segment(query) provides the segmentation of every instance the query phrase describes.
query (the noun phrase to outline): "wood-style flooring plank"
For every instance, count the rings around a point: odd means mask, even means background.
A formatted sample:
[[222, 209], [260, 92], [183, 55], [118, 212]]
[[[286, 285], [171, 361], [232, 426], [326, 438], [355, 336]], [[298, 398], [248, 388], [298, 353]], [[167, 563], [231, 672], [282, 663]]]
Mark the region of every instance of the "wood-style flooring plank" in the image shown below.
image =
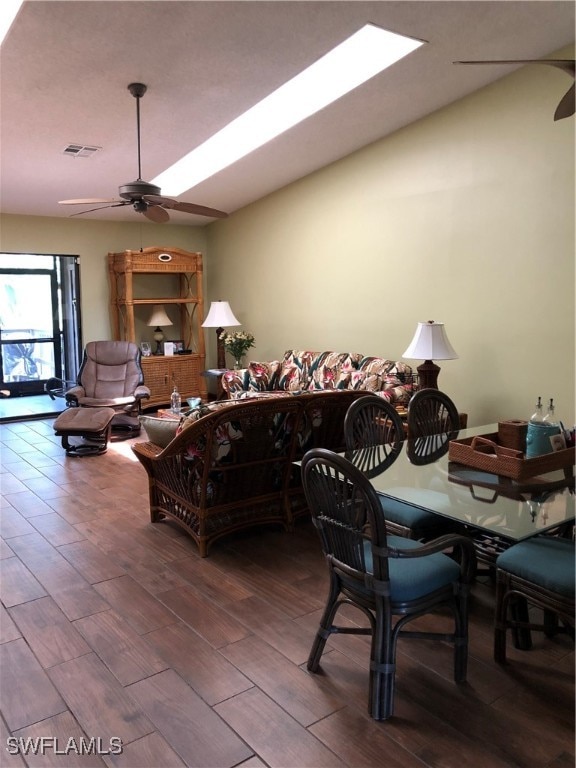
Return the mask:
[[89, 645], [119, 681], [124, 686], [166, 669], [167, 665], [148, 642], [144, 639], [115, 611], [111, 610], [75, 621], [74, 626], [81, 634]]
[[185, 624], [179, 623], [148, 633], [145, 637], [173, 669], [209, 704], [213, 705], [252, 687], [253, 683], [207, 642]]
[[25, 758], [29, 768], [105, 768], [106, 764], [102, 756], [97, 755], [97, 750], [106, 751], [116, 747], [105, 740], [90, 746], [90, 739], [77, 722], [69, 711], [59, 714], [24, 728], [15, 731], [14, 736], [19, 739], [19, 743], [25, 748], [27, 740], [36, 740], [39, 749], [27, 749]]
[[68, 562], [56, 549], [39, 534], [36, 533], [11, 539], [11, 547], [18, 556], [44, 588], [54, 599], [70, 620], [101, 611], [106, 610], [109, 606], [93, 588]]
[[303, 726], [307, 726], [346, 706], [346, 699], [338, 696], [327, 686], [323, 685], [322, 677], [313, 678], [311, 674], [290, 662], [281, 654], [259, 638], [249, 637], [241, 641], [229, 645], [220, 652], [261, 690]]
[[48, 670], [51, 679], [86, 734], [99, 736], [105, 740], [116, 737], [127, 743], [155, 731], [154, 727], [140, 708], [98, 657], [92, 653], [57, 665]]
[[34, 533], [35, 529], [11, 504], [3, 506], [0, 515], [0, 534], [4, 540], [9, 540], [15, 537]]
[[17, 639], [22, 636], [22, 635], [17, 625], [15, 624], [6, 608], [0, 602], [0, 643], [8, 642]]
[[9, 607], [45, 596], [47, 594], [43, 587], [20, 560], [15, 556], [0, 560], [0, 597], [4, 606]]
[[0, 560], [3, 559], [14, 556], [14, 552], [7, 543], [4, 539], [0, 538]]
[[323, 601], [308, 591], [303, 591], [293, 584], [288, 583], [254, 562], [245, 563], [245, 558], [238, 557], [229, 552], [219, 552], [214, 559], [221, 567], [226, 563], [228, 568], [236, 573], [238, 583], [256, 594], [268, 600], [277, 607], [282, 609], [288, 617], [293, 618], [303, 615], [323, 606]]
[[66, 704], [24, 640], [20, 638], [0, 645], [0, 707], [9, 728], [13, 731], [66, 710]]
[[177, 574], [189, 583], [196, 589], [219, 605], [226, 606], [231, 603], [243, 600], [254, 595], [253, 591], [238, 583], [234, 575], [222, 570], [208, 558], [186, 557], [169, 563], [170, 570]]
[[[346, 709], [335, 713], [310, 727], [309, 731], [337, 755], [348, 766], [358, 765], [367, 768], [422, 768], [422, 763], [420, 759], [396, 741], [393, 736], [383, 724]], [[480, 768], [478, 763], [458, 762], [451, 765], [468, 765]]]
[[51, 513], [29, 518], [30, 523], [51, 545], [56, 547], [78, 541], [84, 538], [81, 533], [67, 522], [56, 511]]
[[83, 540], [59, 546], [58, 550], [69, 563], [85, 578], [88, 583], [93, 584], [125, 575], [125, 569], [113, 562], [97, 547], [87, 540]]
[[126, 688], [188, 766], [192, 768], [231, 768], [251, 756], [252, 752], [246, 745], [184, 681], [171, 669], [130, 686]]
[[108, 756], [106, 761], [108, 765], [114, 768], [184, 768], [185, 764], [160, 733], [154, 732], [128, 744], [124, 745], [121, 753]]
[[0, 716], [0, 743], [4, 751], [3, 752], [1, 764], [3, 768], [26, 768], [26, 764], [19, 750], [17, 743], [8, 742], [13, 736], [4, 719]]
[[27, 642], [42, 666], [47, 668], [90, 652], [90, 646], [84, 641], [82, 637], [51, 597], [45, 597], [10, 608], [10, 615], [16, 623]]
[[[33, 517], [50, 514], [54, 510], [43, 500], [48, 498], [41, 493], [38, 495], [29, 489], [25, 483], [23, 492], [10, 494], [8, 498], [13, 507], [19, 511], [23, 518]], [[51, 492], [54, 493], [54, 498], [68, 495], [55, 485]], [[44, 478], [38, 481], [31, 480], [27, 480], [26, 483], [36, 483], [39, 485], [49, 482]]]
[[246, 637], [250, 632], [245, 626], [200, 595], [192, 587], [184, 587], [157, 594], [158, 599], [183, 621], [215, 648], [218, 648]]
[[259, 597], [255, 596], [227, 605], [226, 610], [239, 621], [251, 628], [253, 633], [263, 639], [270, 645], [278, 650], [295, 664], [301, 664], [306, 661], [316, 632], [316, 622], [312, 628], [286, 617], [282, 611]]
[[96, 584], [94, 588], [109, 604], [125, 618], [138, 634], [143, 634], [176, 622], [176, 616], [166, 607], [155, 599], [142, 587], [133, 580], [130, 576], [126, 575]]
[[301, 725], [261, 691], [257, 689], [252, 689], [218, 705], [214, 709], [246, 742], [266, 763], [277, 768], [343, 768], [347, 765], [339, 759], [337, 755], [323, 744], [308, 730]]

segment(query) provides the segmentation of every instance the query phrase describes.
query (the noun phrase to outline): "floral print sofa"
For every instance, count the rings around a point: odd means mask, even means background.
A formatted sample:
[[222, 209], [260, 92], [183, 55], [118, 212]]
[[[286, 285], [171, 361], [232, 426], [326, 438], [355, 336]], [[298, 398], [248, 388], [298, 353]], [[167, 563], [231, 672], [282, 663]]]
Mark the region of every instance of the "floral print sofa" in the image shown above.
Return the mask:
[[265, 524], [280, 525], [289, 530], [298, 517], [308, 513], [302, 488], [298, 461], [310, 447], [323, 447], [339, 451], [344, 450], [343, 422], [347, 409], [354, 400], [365, 395], [363, 391], [343, 390], [296, 394], [276, 392], [269, 397], [245, 400], [225, 400], [202, 406], [181, 421], [177, 434], [163, 447], [150, 441], [135, 443], [132, 449], [148, 474], [151, 521], [155, 523], [167, 518], [174, 521], [186, 530], [195, 541], [202, 557], [207, 555], [209, 546], [220, 537], [245, 528]]
[[245, 399], [273, 392], [314, 392], [330, 390], [348, 390], [370, 392], [386, 398], [389, 402], [400, 405], [407, 405], [412, 393], [415, 378], [411, 367], [402, 361], [393, 361], [378, 357], [367, 356], [357, 353], [326, 351], [322, 352], [287, 350], [281, 360], [269, 362], [250, 362], [246, 369], [226, 371], [222, 379], [222, 386], [230, 399]]

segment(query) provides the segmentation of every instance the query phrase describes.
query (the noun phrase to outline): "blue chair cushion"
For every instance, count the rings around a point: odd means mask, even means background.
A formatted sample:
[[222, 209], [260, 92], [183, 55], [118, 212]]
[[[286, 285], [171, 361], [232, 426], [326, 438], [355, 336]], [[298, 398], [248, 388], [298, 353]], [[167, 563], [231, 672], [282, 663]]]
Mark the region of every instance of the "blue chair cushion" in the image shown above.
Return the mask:
[[544, 536], [538, 536], [511, 546], [496, 559], [496, 567], [506, 571], [555, 593], [568, 597], [575, 597], [575, 552], [574, 543], [570, 540]]
[[449, 506], [449, 499], [435, 491], [405, 488], [401, 490], [404, 501], [379, 494], [380, 501], [386, 520], [403, 526], [411, 530], [413, 538], [427, 538], [439, 536], [446, 532], [454, 530], [454, 523], [449, 519], [438, 514], [427, 511], [419, 505], [427, 505], [427, 497], [431, 494], [435, 494], [434, 504], [435, 508], [442, 508], [443, 503]]
[[[460, 575], [460, 567], [453, 559], [441, 553], [436, 553], [424, 557], [411, 559], [402, 559], [392, 558], [388, 559], [392, 602], [405, 602], [421, 598], [458, 580]], [[421, 542], [397, 536], [387, 536], [388, 546], [400, 549], [415, 549], [423, 546]], [[372, 574], [372, 555], [370, 541], [366, 541], [364, 545], [366, 569]]]

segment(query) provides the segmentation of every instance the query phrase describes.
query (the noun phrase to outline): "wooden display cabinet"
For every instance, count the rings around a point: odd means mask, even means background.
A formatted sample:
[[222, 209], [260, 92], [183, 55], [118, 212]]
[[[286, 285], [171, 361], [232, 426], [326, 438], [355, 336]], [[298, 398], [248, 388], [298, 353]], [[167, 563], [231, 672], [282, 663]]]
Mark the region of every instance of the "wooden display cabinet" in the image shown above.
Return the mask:
[[151, 335], [151, 329], [145, 322], [155, 304], [163, 305], [173, 323], [169, 330], [173, 338], [183, 340], [185, 349], [191, 350], [191, 354], [168, 356], [156, 355], [141, 359], [146, 384], [152, 392], [146, 406], [154, 406], [168, 404], [175, 383], [184, 401], [188, 397], [206, 397], [206, 381], [202, 374], [205, 367], [205, 345], [202, 325], [204, 313], [203, 306], [203, 277], [202, 254], [174, 248], [151, 247], [142, 250], [108, 254], [111, 323], [114, 339], [142, 343], [145, 334]]

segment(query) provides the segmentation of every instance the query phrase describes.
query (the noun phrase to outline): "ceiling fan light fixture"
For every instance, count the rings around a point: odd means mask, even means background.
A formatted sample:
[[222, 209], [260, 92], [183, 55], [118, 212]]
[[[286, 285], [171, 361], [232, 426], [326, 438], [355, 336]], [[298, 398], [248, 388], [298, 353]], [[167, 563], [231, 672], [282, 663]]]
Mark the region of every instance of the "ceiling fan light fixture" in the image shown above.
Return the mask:
[[[98, 208], [94, 208], [71, 215], [76, 216], [108, 208], [122, 207], [131, 204], [135, 212], [139, 213], [154, 223], [164, 223], [169, 221], [170, 217], [166, 209], [173, 209], [178, 211], [210, 217], [223, 218], [227, 216], [225, 212], [205, 206], [175, 200], [161, 195], [161, 188], [153, 183], [145, 181], [141, 178], [141, 143], [140, 120], [140, 100], [147, 90], [147, 85], [135, 82], [128, 85], [128, 90], [136, 100], [137, 146], [138, 178], [130, 183], [122, 185], [117, 189], [120, 199], [84, 198], [59, 201], [59, 204], [70, 205], [98, 204]], [[68, 150], [79, 150], [83, 148], [78, 145], [69, 145]]]
[[178, 195], [217, 173], [362, 84], [424, 44], [424, 42], [388, 31], [373, 24], [367, 24], [296, 76], [281, 86], [152, 180], [166, 190], [166, 194]]

